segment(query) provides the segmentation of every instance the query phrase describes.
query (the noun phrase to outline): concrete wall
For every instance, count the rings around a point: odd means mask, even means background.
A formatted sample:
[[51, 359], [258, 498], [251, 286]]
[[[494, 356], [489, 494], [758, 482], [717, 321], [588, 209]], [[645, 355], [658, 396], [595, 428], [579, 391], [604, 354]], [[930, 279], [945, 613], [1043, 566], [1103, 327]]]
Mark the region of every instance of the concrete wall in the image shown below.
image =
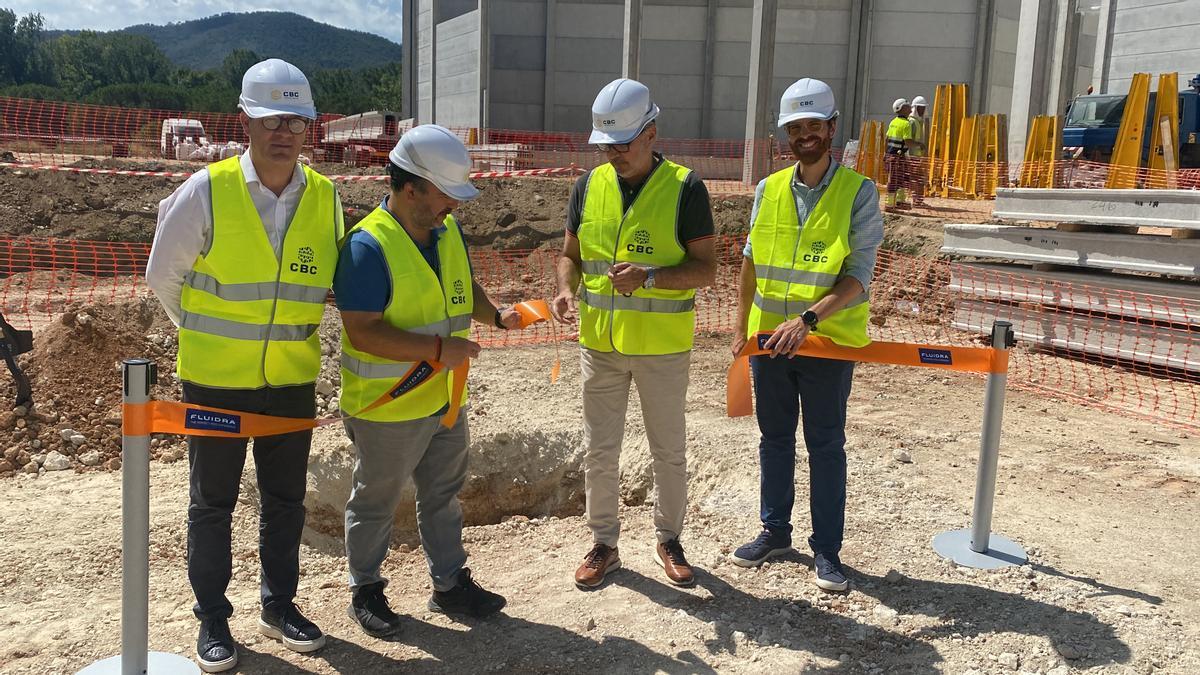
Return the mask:
[[490, 101], [489, 126], [498, 129], [542, 130], [543, 125], [545, 94], [546, 20], [549, 3], [544, 0], [491, 0], [491, 70], [488, 96]]
[[932, 104], [936, 84], [950, 82], [971, 82], [974, 75], [974, 52], [978, 4], [976, 0], [928, 0], [918, 3], [901, 0], [875, 0], [872, 21], [872, 44], [870, 70], [870, 85], [866, 110], [869, 117], [881, 120], [891, 118], [891, 102], [900, 97], [909, 99], [922, 94]]
[[988, 114], [1007, 113], [1011, 111], [1016, 55], [1016, 50], [1021, 0], [993, 0], [992, 9], [992, 23], [991, 48], [985, 64], [987, 71], [987, 90], [984, 95], [982, 111], [970, 111]]
[[472, 10], [439, 24], [437, 32], [436, 68], [438, 100], [433, 121], [445, 127], [480, 127], [479, 28], [479, 10]]
[[417, 47], [416, 52], [417, 59], [416, 86], [416, 106], [411, 110], [419, 123], [431, 122], [433, 113], [433, 38], [433, 0], [406, 0], [418, 4], [416, 15], [418, 28], [416, 32]]
[[1200, 0], [1115, 0], [1117, 4], [1112, 27], [1111, 50], [1109, 56], [1109, 93], [1127, 93], [1133, 73], [1148, 72], [1155, 76], [1152, 87], [1156, 86], [1157, 74], [1164, 72], [1178, 72], [1181, 87], [1185, 86], [1186, 81], [1200, 72]]

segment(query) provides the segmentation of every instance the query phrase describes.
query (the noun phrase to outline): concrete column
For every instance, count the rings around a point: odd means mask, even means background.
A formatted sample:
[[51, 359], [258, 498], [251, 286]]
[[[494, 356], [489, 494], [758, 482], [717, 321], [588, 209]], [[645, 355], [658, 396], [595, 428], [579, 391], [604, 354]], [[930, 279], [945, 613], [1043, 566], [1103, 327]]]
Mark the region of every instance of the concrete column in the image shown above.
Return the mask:
[[715, 107], [712, 95], [713, 88], [712, 83], [714, 77], [715, 67], [716, 32], [715, 28], [719, 5], [718, 0], [708, 0], [706, 16], [705, 50], [700, 117], [700, 137], [709, 139], [712, 135], [712, 114]]
[[554, 117], [556, 58], [555, 54], [556, 42], [556, 14], [557, 0], [546, 0], [545, 15], [545, 52], [543, 129], [549, 131], [554, 129]]
[[418, 90], [417, 85], [418, 61], [417, 37], [419, 30], [417, 23], [417, 3], [411, 0], [402, 4], [402, 73], [401, 77], [402, 97], [400, 114], [404, 118], [412, 118], [416, 116]]
[[870, 38], [867, 20], [871, 7], [871, 0], [850, 0], [849, 39], [845, 85], [845, 100], [838, 102], [841, 118], [838, 123], [838, 135], [834, 144], [843, 145], [845, 140], [858, 134], [861, 121], [865, 116], [863, 108], [865, 104], [860, 91], [860, 85], [866, 81], [862, 72], [869, 59]]
[[1059, 0], [1056, 9], [1054, 31], [1054, 43], [1047, 86], [1047, 95], [1042, 114], [1057, 115], [1062, 119], [1068, 102], [1076, 92], [1072, 91], [1078, 61], [1077, 52], [1080, 18], [1077, 9], [1077, 0]]
[[639, 59], [641, 34], [642, 0], [625, 0], [624, 36], [623, 47], [622, 76], [636, 80], [639, 76]]
[[1116, 0], [1101, 0], [1099, 14], [1093, 68], [1094, 94], [1108, 93], [1113, 28], [1117, 6]]
[[489, 125], [489, 110], [488, 103], [490, 83], [490, 13], [489, 6], [493, 3], [485, 1], [479, 2], [478, 14], [479, 46], [478, 69], [478, 76], [479, 108], [477, 118], [477, 125], [481, 131], [480, 143], [486, 143], [486, 139], [482, 137]]
[[1008, 124], [1009, 148], [1008, 155], [1011, 161], [1016, 162], [1023, 158], [1025, 144], [1032, 117], [1043, 113], [1046, 107], [1047, 81], [1047, 66], [1053, 41], [1051, 31], [1055, 8], [1058, 3], [1054, 0], [1022, 0], [1019, 21], [1014, 74], [1014, 86]]
[[994, 44], [994, 0], [978, 0], [976, 9], [977, 15], [975, 41], [973, 78], [971, 83], [969, 97], [969, 112], [977, 114], [985, 112], [984, 107], [987, 97], [987, 91], [990, 86], [989, 58]]
[[771, 103], [775, 38], [777, 21], [777, 0], [754, 0], [753, 10], [745, 140], [746, 147], [743, 168], [743, 183], [754, 184], [769, 173], [771, 166], [771, 152], [767, 144], [773, 124], [771, 117]]
[[422, 122], [437, 123], [437, 53], [438, 13], [439, 0], [429, 0], [431, 25], [430, 31], [431, 37], [430, 62], [430, 119]]

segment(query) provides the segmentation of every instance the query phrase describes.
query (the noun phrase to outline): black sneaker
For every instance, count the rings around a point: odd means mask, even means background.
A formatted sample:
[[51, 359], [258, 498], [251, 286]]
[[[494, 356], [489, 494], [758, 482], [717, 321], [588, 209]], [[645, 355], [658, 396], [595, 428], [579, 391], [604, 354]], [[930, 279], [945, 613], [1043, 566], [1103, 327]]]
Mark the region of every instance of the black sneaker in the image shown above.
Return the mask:
[[448, 614], [464, 614], [480, 618], [496, 613], [506, 605], [505, 598], [495, 593], [487, 591], [472, 579], [470, 569], [465, 567], [460, 570], [456, 586], [445, 592], [434, 590], [427, 607], [432, 611]]
[[317, 626], [302, 615], [294, 604], [289, 602], [263, 607], [258, 626], [261, 633], [266, 636], [281, 641], [287, 648], [297, 652], [305, 653], [314, 651], [324, 646], [326, 641], [325, 636]]
[[385, 638], [398, 632], [401, 627], [400, 616], [390, 609], [383, 591], [386, 585], [386, 580], [359, 587], [353, 594], [352, 602], [348, 609], [349, 616], [357, 622], [365, 633], [375, 638]]
[[836, 553], [815, 553], [814, 558], [815, 582], [818, 587], [828, 591], [844, 591], [848, 589], [849, 583]]
[[238, 660], [238, 653], [226, 619], [209, 619], [201, 621], [197, 645], [197, 660], [202, 671], [209, 673], [223, 672], [236, 667]]
[[773, 557], [785, 554], [791, 551], [791, 543], [789, 538], [772, 532], [765, 527], [756, 539], [738, 548], [731, 556], [732, 562], [743, 567], [755, 567]]

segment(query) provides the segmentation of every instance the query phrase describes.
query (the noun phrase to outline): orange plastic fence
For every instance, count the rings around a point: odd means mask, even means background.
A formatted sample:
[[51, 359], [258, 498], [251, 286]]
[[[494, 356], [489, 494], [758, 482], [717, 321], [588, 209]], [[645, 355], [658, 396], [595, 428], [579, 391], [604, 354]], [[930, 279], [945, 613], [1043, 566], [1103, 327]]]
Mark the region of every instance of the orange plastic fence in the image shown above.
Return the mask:
[[[982, 345], [995, 318], [1013, 320], [1019, 344], [1013, 352], [1009, 368], [1010, 382], [1015, 386], [1047, 392], [1103, 408], [1200, 431], [1200, 332], [1192, 328], [1200, 322], [1200, 301], [1159, 296], [1022, 275], [1012, 272], [881, 251], [871, 288], [872, 312], [870, 331], [874, 340], [905, 343], [973, 347]], [[40, 328], [71, 307], [139, 301], [147, 293], [143, 276], [149, 246], [143, 244], [44, 239], [0, 238], [0, 309], [17, 328]], [[511, 303], [553, 296], [556, 251], [547, 248], [536, 250], [472, 251], [473, 268], [479, 281], [499, 302]], [[729, 335], [734, 328], [743, 237], [728, 236], [718, 239], [721, 264], [716, 285], [697, 291], [697, 334]], [[574, 339], [577, 334], [542, 321], [521, 331], [506, 331], [476, 324], [475, 337], [488, 347], [512, 347]]]

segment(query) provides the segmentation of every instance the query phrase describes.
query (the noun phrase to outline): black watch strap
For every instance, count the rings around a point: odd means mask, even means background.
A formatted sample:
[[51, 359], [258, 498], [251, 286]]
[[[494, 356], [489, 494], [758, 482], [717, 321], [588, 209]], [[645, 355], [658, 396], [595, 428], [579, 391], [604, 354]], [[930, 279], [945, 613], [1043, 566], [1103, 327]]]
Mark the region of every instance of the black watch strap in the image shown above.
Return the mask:
[[502, 329], [506, 329], [506, 328], [501, 321], [501, 316], [502, 310], [498, 308], [495, 312], [494, 319], [494, 323], [497, 328]]

